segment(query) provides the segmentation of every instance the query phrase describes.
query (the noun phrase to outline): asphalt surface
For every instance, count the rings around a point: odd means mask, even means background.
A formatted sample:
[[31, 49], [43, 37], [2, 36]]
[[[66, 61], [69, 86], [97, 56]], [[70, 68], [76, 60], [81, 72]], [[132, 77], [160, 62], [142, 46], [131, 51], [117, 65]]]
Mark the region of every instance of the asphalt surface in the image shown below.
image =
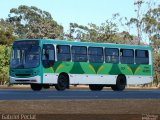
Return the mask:
[[97, 91], [83, 90], [74, 90], [58, 91], [50, 89], [48, 90], [37, 91], [16, 89], [0, 89], [0, 100], [56, 100], [60, 99], [61, 100], [66, 99], [70, 100], [69, 99], [73, 100], [74, 99], [160, 99], [160, 90], [126, 90], [121, 92], [117, 92], [110, 90]]

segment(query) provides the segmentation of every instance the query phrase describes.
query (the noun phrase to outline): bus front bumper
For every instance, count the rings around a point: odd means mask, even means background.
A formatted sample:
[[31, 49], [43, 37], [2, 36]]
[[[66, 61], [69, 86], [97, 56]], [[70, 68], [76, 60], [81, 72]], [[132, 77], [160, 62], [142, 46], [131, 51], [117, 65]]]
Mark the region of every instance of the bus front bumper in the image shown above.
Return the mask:
[[23, 78], [11, 77], [10, 75], [10, 84], [26, 84], [37, 83], [41, 83], [41, 81], [40, 76], [29, 77], [27, 78]]

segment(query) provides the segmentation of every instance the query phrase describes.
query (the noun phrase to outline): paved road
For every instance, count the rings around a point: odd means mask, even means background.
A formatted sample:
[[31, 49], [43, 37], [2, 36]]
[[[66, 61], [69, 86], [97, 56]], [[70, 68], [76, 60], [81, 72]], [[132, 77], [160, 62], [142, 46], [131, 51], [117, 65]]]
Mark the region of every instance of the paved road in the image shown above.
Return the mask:
[[109, 90], [98, 91], [82, 90], [72, 90], [62, 91], [48, 90], [44, 90], [37, 92], [30, 90], [26, 90], [4, 89], [0, 89], [0, 100], [44, 100], [61, 99], [160, 99], [160, 90], [126, 90], [122, 92], [116, 92]]

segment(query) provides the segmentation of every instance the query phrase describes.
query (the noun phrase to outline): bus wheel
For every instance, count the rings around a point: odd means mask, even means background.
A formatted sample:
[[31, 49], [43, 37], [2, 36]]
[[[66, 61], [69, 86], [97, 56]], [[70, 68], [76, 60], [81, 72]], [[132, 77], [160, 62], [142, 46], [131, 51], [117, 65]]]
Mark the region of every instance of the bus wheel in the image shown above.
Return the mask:
[[42, 89], [42, 85], [40, 84], [31, 84], [31, 89], [34, 91], [40, 91]]
[[95, 91], [101, 91], [103, 89], [103, 85], [89, 85], [90, 90]]
[[64, 75], [60, 75], [58, 78], [58, 81], [56, 85], [55, 86], [56, 90], [61, 91], [66, 90], [64, 89], [68, 88], [68, 84], [69, 84], [67, 79]]
[[115, 85], [113, 85], [111, 86], [112, 90], [117, 91], [117, 86]]
[[117, 91], [123, 91], [125, 89], [126, 83], [126, 77], [123, 75], [119, 75], [117, 78], [116, 85], [111, 86], [112, 90]]

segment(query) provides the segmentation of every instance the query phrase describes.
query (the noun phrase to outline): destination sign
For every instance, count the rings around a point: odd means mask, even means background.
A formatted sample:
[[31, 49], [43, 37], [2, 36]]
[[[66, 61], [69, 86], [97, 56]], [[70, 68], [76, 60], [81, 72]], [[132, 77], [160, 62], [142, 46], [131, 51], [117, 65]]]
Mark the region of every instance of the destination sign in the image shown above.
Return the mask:
[[24, 41], [15, 41], [13, 44], [13, 46], [30, 46], [30, 45], [34, 46], [38, 46], [39, 45], [39, 41], [37, 40], [26, 40]]

